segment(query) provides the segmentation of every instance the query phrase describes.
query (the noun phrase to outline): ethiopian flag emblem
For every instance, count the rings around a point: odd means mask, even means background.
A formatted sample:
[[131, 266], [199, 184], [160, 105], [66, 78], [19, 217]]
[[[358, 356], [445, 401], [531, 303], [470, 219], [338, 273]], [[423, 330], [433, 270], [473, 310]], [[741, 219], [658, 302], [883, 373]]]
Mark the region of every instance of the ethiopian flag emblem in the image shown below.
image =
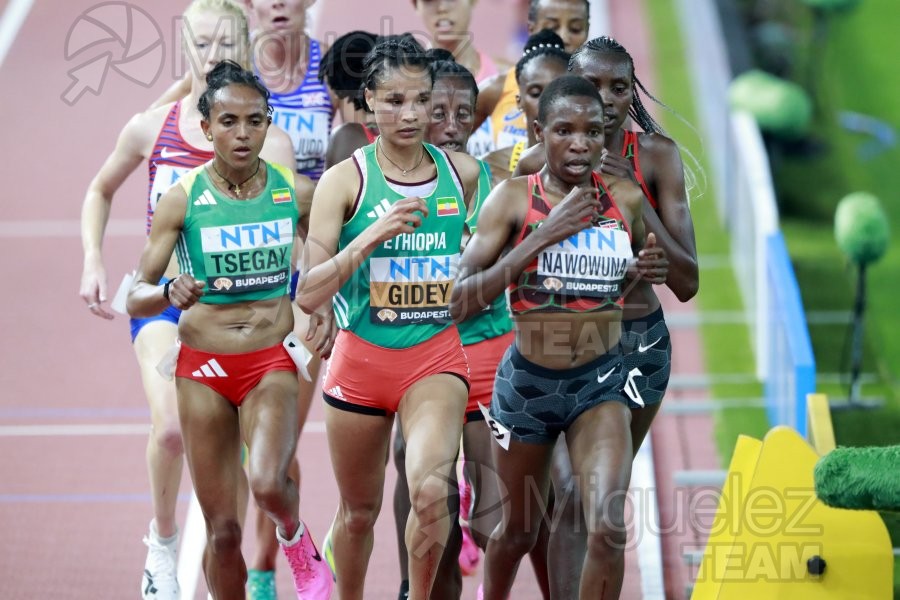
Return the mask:
[[458, 203], [455, 197], [437, 198], [437, 216], [454, 216], [460, 214]]
[[289, 188], [282, 188], [280, 189], [276, 189], [272, 191], [272, 195], [273, 203], [277, 204], [286, 203], [292, 202], [292, 197], [291, 192]]

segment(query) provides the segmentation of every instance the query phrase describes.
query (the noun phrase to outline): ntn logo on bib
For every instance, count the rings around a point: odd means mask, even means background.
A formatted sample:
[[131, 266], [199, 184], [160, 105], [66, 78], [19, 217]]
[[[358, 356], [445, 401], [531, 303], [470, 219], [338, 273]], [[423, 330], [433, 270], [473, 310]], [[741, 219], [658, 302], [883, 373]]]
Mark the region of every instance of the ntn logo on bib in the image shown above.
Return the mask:
[[412, 322], [438, 322], [448, 319], [448, 309], [453, 283], [458, 270], [459, 254], [454, 255], [419, 257], [377, 257], [370, 259], [370, 307], [373, 320], [383, 324], [403, 325]]
[[625, 276], [629, 261], [633, 256], [630, 240], [626, 231], [600, 226], [595, 226], [580, 232], [542, 251], [537, 260], [538, 283], [550, 291], [567, 295], [576, 293], [583, 296], [606, 297], [618, 296], [621, 292], [621, 283]]
[[292, 243], [294, 232], [294, 227], [291, 219], [285, 218], [265, 222], [205, 227], [201, 228], [201, 240], [203, 252], [222, 252], [246, 249], [263, 248], [286, 245]]

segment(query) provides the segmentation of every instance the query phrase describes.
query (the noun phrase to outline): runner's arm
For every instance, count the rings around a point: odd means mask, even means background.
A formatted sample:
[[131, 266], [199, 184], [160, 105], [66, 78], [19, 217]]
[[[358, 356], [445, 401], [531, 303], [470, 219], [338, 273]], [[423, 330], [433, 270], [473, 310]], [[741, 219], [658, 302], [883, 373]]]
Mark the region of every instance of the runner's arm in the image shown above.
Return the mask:
[[84, 257], [80, 294], [95, 314], [111, 320], [114, 316], [99, 305], [108, 299], [107, 278], [102, 256], [102, 244], [111, 209], [113, 196], [125, 180], [144, 160], [148, 141], [145, 131], [145, 115], [140, 114], [134, 116], [126, 125], [120, 134], [115, 147], [89, 185], [83, 202], [81, 218], [81, 234]]
[[274, 124], [270, 124], [268, 129], [263, 147], [260, 153], [260, 158], [267, 161], [279, 164], [289, 169], [293, 172], [296, 172], [296, 162], [293, 144], [288, 134], [282, 129]]
[[[507, 253], [520, 220], [517, 214], [521, 208], [516, 201], [522, 194], [515, 182], [505, 181], [492, 190], [481, 209], [474, 234], [469, 239], [461, 259], [459, 273], [452, 290], [450, 308], [451, 317], [458, 323], [476, 314], [502, 294], [510, 282], [514, 281], [541, 249], [540, 245], [528, 239]], [[534, 239], [539, 236], [527, 236]]]
[[[128, 294], [127, 305], [128, 314], [134, 317], [149, 317], [159, 314], [171, 304], [181, 308], [188, 308], [193, 302], [178, 302], [172, 295], [173, 284], [170, 284], [169, 299], [164, 298], [164, 286], [157, 284], [165, 272], [184, 224], [187, 200], [186, 191], [179, 185], [175, 185], [164, 194], [158, 203], [152, 224], [150, 235], [143, 251], [133, 284]], [[195, 287], [191, 275], [182, 275], [177, 278], [186, 295]], [[203, 287], [201, 283], [198, 290]]]
[[544, 150], [543, 142], [538, 142], [533, 146], [526, 149], [521, 156], [512, 174], [513, 177], [522, 176], [536, 173], [542, 169], [546, 161]]
[[310, 229], [312, 233], [307, 241], [300, 267], [300, 279], [297, 292], [297, 303], [304, 312], [311, 313], [331, 300], [341, 287], [380, 244], [402, 233], [412, 233], [421, 225], [423, 217], [428, 215], [427, 204], [419, 197], [404, 198], [392, 204], [386, 213], [373, 222], [341, 250], [337, 251], [339, 239], [345, 216], [356, 196], [360, 183], [356, 167], [349, 159], [325, 173], [317, 186], [313, 201]]
[[665, 250], [670, 264], [666, 283], [680, 301], [685, 302], [696, 296], [699, 286], [699, 273], [694, 229], [686, 193], [683, 166], [677, 146], [672, 140], [661, 136], [653, 136], [655, 139], [651, 150], [656, 192], [659, 209], [658, 215], [645, 199], [643, 214], [647, 230], [655, 233], [657, 244]]
[[360, 123], [349, 122], [341, 125], [333, 131], [326, 151], [325, 168], [327, 169], [349, 158], [355, 150], [369, 144], [368, 139], [364, 131], [364, 126]]
[[309, 222], [313, 197], [316, 185], [309, 177], [295, 172], [294, 178], [295, 196], [297, 205], [299, 212], [298, 231], [301, 241], [306, 239], [309, 229]]
[[300, 277], [297, 288], [296, 302], [305, 313], [311, 314], [330, 302], [333, 296], [374, 248], [365, 248], [366, 244], [358, 239], [353, 251], [348, 247], [338, 254], [337, 249], [344, 218], [355, 195], [351, 185], [346, 182], [348, 178], [358, 183], [358, 175], [350, 176], [350, 170], [355, 168], [351, 161], [347, 160], [326, 171], [316, 186], [309, 219], [309, 229], [312, 233], [307, 237], [298, 267]]

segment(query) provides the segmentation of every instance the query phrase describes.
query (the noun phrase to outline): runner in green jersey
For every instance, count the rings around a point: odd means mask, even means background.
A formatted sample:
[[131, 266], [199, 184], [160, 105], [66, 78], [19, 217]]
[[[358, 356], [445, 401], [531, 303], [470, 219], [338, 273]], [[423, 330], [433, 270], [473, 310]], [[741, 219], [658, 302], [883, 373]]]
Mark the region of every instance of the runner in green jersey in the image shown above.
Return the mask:
[[[489, 407], [497, 365], [506, 349], [513, 342], [512, 327], [505, 297], [499, 296], [489, 307], [458, 325], [461, 339], [469, 361], [470, 387], [463, 434], [465, 480], [460, 483], [460, 518], [453, 526], [445, 554], [439, 566], [432, 595], [434, 600], [459, 598], [462, 586], [462, 575], [470, 575], [474, 572], [488, 538], [501, 517], [499, 490], [492, 469], [490, 429], [486, 426], [480, 406]], [[449, 51], [429, 50], [434, 76], [431, 120], [426, 138], [432, 143], [447, 151], [466, 151], [469, 137], [472, 132], [478, 88], [474, 77], [465, 67], [454, 61]], [[400, 557], [401, 585], [398, 600], [405, 599], [409, 588], [405, 527], [411, 507], [405, 469], [406, 445], [400, 427], [394, 437], [393, 460], [398, 472], [393, 501]], [[466, 238], [475, 231], [480, 208], [491, 189], [491, 172], [486, 162], [479, 161], [481, 167], [477, 192], [466, 219]], [[534, 563], [538, 573], [545, 559]]]
[[[159, 313], [171, 304], [184, 312], [179, 322], [180, 349], [175, 371], [179, 413], [187, 460], [206, 524], [208, 546], [204, 566], [208, 587], [216, 598], [243, 598], [247, 573], [241, 552], [241, 530], [236, 499], [242, 437], [249, 448], [250, 484], [257, 505], [273, 519], [299, 595], [304, 598], [328, 599], [333, 585], [329, 570], [299, 518], [298, 486], [288, 473], [299, 433], [297, 369], [304, 366], [300, 340], [292, 334], [293, 316], [288, 291], [291, 252], [295, 236], [304, 231], [312, 189], [309, 179], [258, 158], [270, 123], [267, 91], [254, 75], [230, 60], [218, 64], [207, 77], [207, 90], [198, 101], [204, 134], [214, 144], [215, 158], [189, 173], [160, 199], [149, 237], [126, 306], [133, 317], [144, 317]], [[330, 317], [313, 315], [310, 336], [324, 355], [330, 350], [332, 330]], [[181, 275], [163, 285], [156, 285], [177, 245]]]
[[406, 529], [410, 579], [410, 599], [428, 599], [449, 530], [447, 498], [449, 477], [457, 455], [467, 395], [468, 367], [457, 330], [449, 318], [448, 309], [468, 204], [476, 189], [480, 166], [473, 158], [423, 143], [431, 112], [432, 76], [420, 47], [402, 39], [379, 42], [366, 59], [365, 96], [381, 134], [376, 141], [325, 172], [317, 187], [310, 224], [312, 235], [306, 245], [296, 300], [305, 311], [313, 311], [332, 302], [340, 329], [323, 387], [326, 403], [326, 428], [341, 499], [333, 530], [333, 552], [341, 600], [364, 598], [364, 580], [383, 492], [385, 466], [394, 414], [399, 414], [408, 449], [406, 468], [413, 508]]

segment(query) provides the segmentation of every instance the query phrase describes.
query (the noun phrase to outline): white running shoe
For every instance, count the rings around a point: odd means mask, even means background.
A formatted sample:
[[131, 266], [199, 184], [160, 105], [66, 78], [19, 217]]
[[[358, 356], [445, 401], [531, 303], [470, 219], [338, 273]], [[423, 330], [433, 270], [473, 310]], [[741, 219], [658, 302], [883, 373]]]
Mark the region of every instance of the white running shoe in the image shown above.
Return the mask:
[[163, 543], [156, 532], [155, 523], [151, 522], [150, 531], [142, 540], [148, 547], [148, 553], [145, 564], [141, 586], [141, 596], [143, 600], [179, 600], [180, 590], [177, 580], [177, 533], [174, 540], [168, 543]]

